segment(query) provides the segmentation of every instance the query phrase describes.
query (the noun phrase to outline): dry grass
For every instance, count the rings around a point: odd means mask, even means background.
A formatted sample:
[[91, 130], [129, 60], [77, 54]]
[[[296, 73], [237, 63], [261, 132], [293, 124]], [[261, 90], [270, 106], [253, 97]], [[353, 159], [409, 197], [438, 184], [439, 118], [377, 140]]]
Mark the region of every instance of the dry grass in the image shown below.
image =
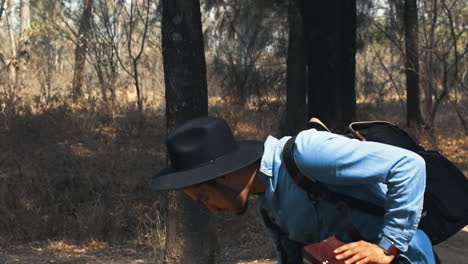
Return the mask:
[[468, 136], [461, 133], [457, 133], [450, 135], [445, 135], [439, 134], [435, 136], [436, 142], [435, 147], [431, 141], [424, 137], [421, 142], [424, 147], [429, 149], [433, 149], [437, 150], [452, 161], [464, 174], [468, 178]]
[[[91, 253], [91, 252], [95, 252], [99, 250], [107, 249], [109, 247], [108, 243], [92, 240], [81, 246], [80, 246], [62, 241], [50, 242], [45, 249], [51, 251], [63, 253], [69, 256], [79, 256]], [[37, 251], [43, 251], [44, 249], [38, 247]]]
[[0, 163], [0, 216], [0, 234], [6, 241], [15, 240], [26, 241], [66, 237], [70, 239], [83, 240], [93, 239], [104, 240], [124, 240], [136, 237], [138, 232], [148, 225], [148, 215], [157, 215], [152, 198], [158, 196], [146, 187], [148, 177], [163, 165], [163, 127], [159, 116], [148, 116], [142, 125], [131, 118], [134, 113], [130, 110], [122, 110], [122, 117], [116, 117], [103, 109], [95, 108], [73, 107], [65, 103], [54, 108], [44, 109], [35, 113], [18, 108], [14, 108], [0, 115]]

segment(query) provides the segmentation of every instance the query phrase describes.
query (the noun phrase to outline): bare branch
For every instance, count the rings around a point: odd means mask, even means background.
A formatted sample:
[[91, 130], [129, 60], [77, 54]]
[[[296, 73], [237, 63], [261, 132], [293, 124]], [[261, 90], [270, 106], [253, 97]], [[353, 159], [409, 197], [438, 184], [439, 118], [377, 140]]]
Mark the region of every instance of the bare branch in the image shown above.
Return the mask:
[[[458, 64], [459, 60], [457, 48], [457, 38], [455, 33], [453, 20], [452, 16], [451, 9], [456, 2], [455, 0], [453, 3], [449, 10], [449, 8], [446, 4], [445, 0], [442, 0], [442, 5], [449, 21], [450, 33], [451, 33], [453, 49], [454, 56], [454, 60], [455, 60], [453, 65], [454, 69], [454, 76], [455, 76], [454, 80], [458, 79]], [[451, 66], [449, 70], [452, 68]]]
[[[109, 13], [109, 8], [107, 4], [107, 1], [103, 0], [99, 0], [100, 7], [102, 11], [102, 14], [104, 18], [104, 23], [105, 31], [107, 35], [109, 44], [113, 49], [115, 53], [117, 60], [122, 68], [129, 76], [133, 77], [133, 74], [131, 70], [127, 68], [120, 55], [118, 44], [116, 38], [116, 30], [112, 24], [111, 26], [111, 19], [110, 21], [111, 16]], [[116, 21], [120, 19], [122, 12], [124, 9], [124, 5], [117, 3], [115, 13], [113, 16]], [[124, 30], [126, 31], [126, 27], [124, 25]], [[114, 23], [115, 27], [119, 26]], [[125, 36], [128, 36], [127, 31]]]
[[126, 29], [127, 37], [127, 45], [128, 53], [131, 59], [134, 60], [132, 52], [132, 41], [133, 31], [135, 26], [134, 13], [134, 1], [132, 0], [130, 2], [130, 10], [129, 25], [128, 32]]
[[147, 0], [146, 13], [146, 18], [144, 28], [144, 30], [141, 43], [140, 50], [138, 54], [135, 58], [136, 61], [139, 60], [144, 50], [144, 47], [147, 36], [148, 28], [149, 28], [150, 6], [150, 2], [151, 1]]
[[387, 75], [395, 90], [395, 91], [399, 98], [401, 102], [405, 102], [403, 98], [398, 91], [402, 89], [396, 82], [392, 74], [388, 68], [383, 61], [381, 56], [379, 52], [374, 49], [374, 51], [379, 62], [384, 71]]
[[384, 29], [376, 22], [372, 19], [370, 21], [373, 26], [374, 26], [386, 36], [398, 49], [403, 55], [404, 53], [404, 49], [400, 43], [396, 40]]

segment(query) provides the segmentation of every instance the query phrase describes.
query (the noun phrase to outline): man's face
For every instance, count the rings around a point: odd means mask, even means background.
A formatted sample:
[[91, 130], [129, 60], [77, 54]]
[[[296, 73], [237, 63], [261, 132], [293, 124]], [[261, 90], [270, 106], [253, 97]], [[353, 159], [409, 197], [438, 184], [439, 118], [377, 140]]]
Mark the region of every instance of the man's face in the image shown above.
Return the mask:
[[188, 195], [195, 201], [202, 203], [211, 211], [224, 211], [229, 212], [235, 214], [241, 214], [244, 210], [245, 206], [245, 202], [238, 200], [235, 192], [231, 189], [223, 188], [215, 182], [211, 182], [209, 183], [204, 183], [193, 186], [183, 189], [184, 192]]
[[247, 205], [248, 193], [253, 181], [251, 179], [255, 176], [252, 172], [251, 166], [247, 167], [208, 182], [195, 185], [182, 189], [182, 190], [195, 201], [203, 203], [210, 211], [224, 211], [239, 215], [244, 213]]

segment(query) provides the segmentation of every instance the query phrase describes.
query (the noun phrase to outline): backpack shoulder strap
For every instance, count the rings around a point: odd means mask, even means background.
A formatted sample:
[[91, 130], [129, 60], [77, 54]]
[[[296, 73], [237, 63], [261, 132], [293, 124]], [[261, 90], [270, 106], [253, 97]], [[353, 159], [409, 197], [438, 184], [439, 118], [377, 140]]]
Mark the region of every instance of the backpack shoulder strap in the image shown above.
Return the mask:
[[283, 161], [287, 170], [291, 177], [293, 177], [294, 180], [297, 184], [296, 176], [301, 173], [299, 173], [299, 170], [295, 162], [294, 157], [294, 146], [295, 140], [295, 136], [289, 139], [285, 144], [283, 148]]
[[314, 200], [325, 200], [338, 207], [342, 206], [340, 204], [344, 203], [348, 206], [370, 214], [381, 216], [385, 214], [384, 208], [373, 203], [345, 195], [332, 191], [324, 184], [313, 180], [303, 175], [298, 168], [294, 159], [294, 147], [295, 137], [293, 137], [287, 141], [283, 148], [283, 161], [287, 171], [299, 187], [308, 193], [309, 197]]

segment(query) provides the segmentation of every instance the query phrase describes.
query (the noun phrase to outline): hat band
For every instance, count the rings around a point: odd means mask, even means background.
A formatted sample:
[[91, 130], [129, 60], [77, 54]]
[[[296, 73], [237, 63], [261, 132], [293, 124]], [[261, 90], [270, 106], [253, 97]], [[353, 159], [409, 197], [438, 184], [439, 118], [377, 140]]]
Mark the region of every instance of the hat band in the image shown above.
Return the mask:
[[177, 164], [173, 164], [175, 169], [177, 170], [175, 171], [181, 171], [195, 169], [212, 165], [218, 161], [224, 158], [228, 155], [235, 152], [238, 148], [237, 145], [232, 151], [225, 153], [223, 153], [225, 154], [220, 156], [200, 163], [192, 164], [183, 164], [187, 166], [181, 166]]

